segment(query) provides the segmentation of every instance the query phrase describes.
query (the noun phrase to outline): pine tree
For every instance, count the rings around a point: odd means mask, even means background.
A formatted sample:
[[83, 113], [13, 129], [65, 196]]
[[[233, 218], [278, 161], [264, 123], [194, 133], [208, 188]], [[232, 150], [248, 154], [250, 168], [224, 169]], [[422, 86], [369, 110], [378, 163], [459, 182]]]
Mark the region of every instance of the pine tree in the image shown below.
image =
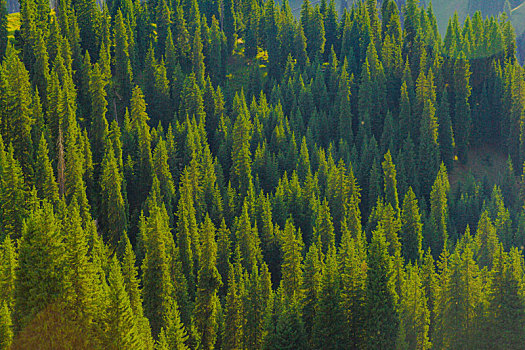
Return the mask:
[[14, 305], [14, 298], [17, 261], [17, 255], [14, 244], [9, 236], [6, 236], [0, 246], [0, 257], [2, 262], [0, 266], [0, 290], [2, 291], [0, 294], [0, 302], [6, 304], [11, 311]]
[[126, 204], [123, 195], [123, 180], [114, 153], [112, 145], [110, 143], [106, 150], [102, 164], [102, 173], [100, 179], [101, 192], [100, 197], [101, 201], [100, 210], [100, 215], [101, 227], [105, 235], [107, 242], [116, 247], [118, 242], [121, 240], [127, 229], [128, 221], [126, 209]]
[[313, 237], [314, 235], [314, 240], [323, 254], [327, 254], [330, 250], [335, 248], [335, 238], [334, 229], [330, 213], [330, 209], [326, 200], [325, 199], [319, 209], [315, 223]]
[[522, 259], [516, 249], [512, 249], [509, 254], [499, 251], [494, 262], [494, 267], [490, 274], [491, 283], [488, 292], [488, 334], [485, 335], [488, 344], [495, 349], [518, 349], [523, 340], [523, 334], [521, 331], [525, 321], [525, 306], [523, 300], [519, 292], [523, 269], [522, 264]]
[[153, 345], [153, 340], [151, 336], [151, 332], [148, 320], [144, 316], [143, 311], [141, 290], [139, 287], [139, 283], [137, 267], [135, 265], [135, 254], [127, 235], [124, 235], [119, 244], [120, 250], [122, 251], [121, 255], [122, 263], [122, 273], [124, 286], [129, 297], [130, 305], [133, 312], [136, 324], [136, 328], [139, 335], [139, 342], [144, 348], [151, 349]]
[[242, 300], [243, 304], [243, 313], [245, 320], [243, 328], [243, 332], [244, 338], [243, 343], [246, 348], [254, 349], [261, 348], [263, 341], [263, 334], [265, 326], [265, 321], [267, 318], [268, 302], [271, 292], [271, 281], [266, 264], [264, 262], [260, 264], [260, 268], [254, 265], [251, 269], [251, 273], [245, 274], [245, 289]]
[[3, 156], [2, 167], [0, 174], [0, 193], [2, 200], [0, 203], [0, 225], [2, 233], [2, 237], [9, 236], [15, 239], [19, 237], [22, 231], [23, 222], [28, 214], [28, 202], [30, 194], [24, 179], [20, 165], [14, 157], [14, 150], [12, 144], [9, 145], [7, 152], [5, 153], [1, 137], [0, 139], [0, 153]]
[[166, 147], [166, 143], [162, 138], [158, 141], [153, 154], [153, 170], [156, 176], [159, 181], [162, 199], [171, 218], [173, 210], [173, 202], [175, 198], [175, 187], [172, 175], [168, 163], [168, 152]]
[[199, 334], [200, 343], [203, 349], [214, 349], [217, 338], [218, 328], [218, 323], [219, 299], [217, 293], [222, 284], [221, 277], [217, 269], [217, 244], [215, 240], [215, 227], [207, 215], [202, 226], [201, 237], [203, 243], [201, 267], [198, 274], [197, 291], [196, 303], [194, 313], [196, 326], [198, 330]]
[[454, 67], [454, 94], [455, 98], [454, 105], [453, 127], [455, 132], [456, 142], [459, 157], [464, 163], [467, 158], [467, 148], [469, 145], [470, 136], [472, 125], [471, 113], [469, 101], [471, 94], [471, 87], [469, 82], [469, 78], [471, 74], [470, 69], [470, 65], [465, 57], [465, 56], [462, 52], [459, 57], [455, 62]]
[[203, 88], [205, 81], [205, 67], [204, 60], [205, 58], [203, 54], [203, 47], [201, 35], [201, 30], [199, 26], [195, 32], [193, 39], [192, 48], [192, 70], [195, 75], [197, 83], [198, 83], [199, 87]]
[[421, 121], [420, 134], [419, 138], [420, 142], [418, 164], [418, 175], [421, 187], [420, 193], [426, 196], [430, 192], [432, 180], [439, 168], [439, 155], [438, 132], [438, 128], [437, 121], [435, 117], [435, 109], [430, 99], [424, 102], [423, 112]]
[[72, 110], [67, 116], [67, 131], [68, 133], [65, 146], [65, 189], [66, 201], [68, 205], [74, 202], [78, 204], [84, 224], [86, 224], [91, 221], [90, 208], [87, 197], [85, 183], [83, 177], [84, 173], [82, 152], [85, 151], [80, 147], [81, 137], [80, 130], [76, 120], [76, 116]]
[[177, 214], [178, 219], [177, 226], [177, 241], [183, 273], [190, 286], [195, 283], [196, 271], [195, 261], [198, 260], [199, 251], [195, 251], [198, 246], [198, 235], [193, 195], [193, 191], [190, 177], [187, 167], [184, 171], [180, 180], [180, 187], [179, 191], [180, 197], [178, 205]]
[[44, 202], [41, 207], [37, 208], [30, 216], [24, 225], [22, 236], [19, 246], [19, 264], [16, 272], [15, 301], [13, 319], [16, 330], [21, 330], [42, 310], [59, 299], [62, 295], [65, 285], [64, 267], [65, 261], [65, 246], [59, 228], [59, 223], [53, 212], [52, 206], [48, 203]]
[[181, 320], [178, 306], [174, 300], [172, 299], [168, 312], [164, 318], [165, 328], [162, 329], [159, 335], [159, 340], [165, 339], [167, 349], [187, 350], [190, 348], [185, 344], [188, 340], [188, 335], [184, 326]]
[[107, 82], [102, 72], [98, 63], [97, 62], [91, 72], [89, 84], [89, 94], [91, 101], [91, 122], [90, 139], [93, 151], [93, 156], [95, 164], [97, 167], [97, 173], [101, 173], [100, 164], [105, 153], [106, 149], [106, 139], [108, 135], [108, 122], [106, 118], [107, 107], [106, 92], [106, 86]]
[[430, 229], [429, 231], [430, 237], [426, 237], [426, 241], [430, 242], [430, 246], [434, 256], [438, 256], [443, 250], [447, 248], [448, 242], [448, 232], [447, 227], [449, 218], [448, 217], [448, 201], [447, 197], [450, 189], [450, 185], [448, 179], [447, 171], [444, 165], [442, 164], [439, 170], [430, 195]]
[[397, 189], [396, 170], [392, 160], [392, 157], [389, 150], [385, 155], [382, 164], [383, 172], [384, 186], [385, 202], [391, 205], [395, 212], [399, 214], [400, 213], [399, 204], [398, 194]]
[[269, 334], [263, 349], [273, 350], [274, 349], [304, 349], [308, 347], [304, 325], [301, 315], [298, 301], [295, 299], [289, 300], [284, 298], [283, 305], [283, 309], [276, 315], [277, 319], [272, 328], [274, 327], [274, 331]]
[[311, 60], [314, 61], [317, 59], [321, 59], [324, 52], [326, 39], [325, 38], [325, 31], [323, 15], [320, 12], [319, 8], [317, 7], [311, 11], [311, 17], [307, 26], [307, 30], [305, 32], [307, 39], [307, 49]]
[[129, 40], [121, 11], [119, 10], [115, 19], [114, 34], [114, 48], [115, 52], [114, 67], [114, 86], [115, 102], [117, 106], [116, 111], [116, 116], [121, 118], [125, 113], [125, 108], [128, 107], [132, 94], [132, 85], [133, 75], [130, 58], [129, 47]]
[[228, 281], [228, 290], [225, 301], [225, 323], [222, 336], [222, 347], [229, 350], [238, 349], [243, 347], [243, 335], [244, 331], [243, 326], [242, 300], [241, 302], [242, 291], [239, 284], [241, 282], [236, 279], [233, 265], [229, 264]]
[[[77, 203], [74, 202], [66, 208], [66, 216], [62, 223], [62, 235], [67, 238], [64, 241], [67, 254], [65, 262], [70, 268], [67, 274], [67, 288], [65, 292], [68, 307], [77, 317], [77, 322], [84, 327], [88, 328], [90, 323], [95, 319], [95, 322], [100, 321], [102, 313], [98, 310], [97, 300], [97, 296], [102, 294], [99, 286], [93, 278], [95, 270], [88, 254], [88, 235], [82, 226], [82, 221]], [[95, 337], [100, 335], [93, 334]]]
[[368, 314], [366, 326], [366, 332], [368, 340], [368, 346], [371, 348], [394, 349], [395, 347], [399, 326], [399, 317], [396, 311], [397, 299], [398, 297], [395, 292], [392, 265], [392, 258], [389, 256], [387, 248], [388, 246], [382, 226], [380, 225], [373, 233], [372, 241], [369, 247], [368, 261], [367, 287], [366, 294], [366, 309]]
[[418, 205], [417, 199], [411, 187], [410, 186], [404, 198], [401, 213], [401, 239], [403, 255], [408, 261], [416, 262], [422, 260], [422, 227], [421, 216]]
[[312, 337], [313, 347], [316, 349], [342, 349], [346, 348], [344, 333], [345, 328], [343, 311], [341, 303], [340, 277], [338, 271], [335, 249], [332, 248], [327, 254], [325, 264], [323, 270], [318, 299], [315, 308], [315, 316], [313, 322]]
[[105, 348], [110, 349], [136, 349], [139, 344], [138, 332], [130, 302], [128, 293], [126, 292], [120, 264], [114, 255], [111, 263], [108, 277], [109, 291], [108, 299], [107, 322], [108, 331], [106, 333], [106, 337]]
[[439, 128], [438, 132], [441, 158], [447, 168], [451, 169], [453, 165], [455, 141], [454, 140], [454, 133], [452, 127], [449, 110], [450, 112], [447, 89], [446, 86], [442, 95], [440, 104], [437, 112]]
[[6, 350], [10, 349], [13, 337], [12, 324], [10, 312], [8, 307], [7, 302], [4, 301], [0, 303], [0, 350]]
[[56, 204], [58, 200], [58, 187], [50, 160], [48, 154], [48, 146], [44, 134], [41, 134], [36, 155], [35, 177], [36, 181], [35, 182], [40, 198], [46, 199], [51, 203]]
[[163, 205], [159, 208], [155, 203], [149, 209], [150, 215], [140, 227], [140, 235], [144, 238], [145, 253], [145, 257], [142, 263], [144, 303], [144, 310], [145, 316], [149, 319], [153, 335], [157, 336], [162, 328], [166, 326], [165, 318], [168, 314], [173, 300], [173, 283], [170, 272], [170, 268], [172, 258], [169, 253], [173, 244], [173, 239], [170, 232], [167, 214]]
[[136, 158], [132, 160], [135, 162], [134, 173], [135, 177], [130, 184], [131, 188], [135, 188], [134, 195], [130, 200], [130, 207], [137, 208], [147, 197], [152, 179], [152, 163], [151, 140], [150, 128], [148, 125], [149, 118], [146, 112], [146, 104], [144, 100], [144, 96], [140, 87], [136, 86], [133, 90], [133, 95], [131, 101], [130, 115], [131, 127], [131, 131], [137, 143]]
[[260, 243], [257, 230], [257, 226], [252, 226], [249, 211], [248, 201], [245, 201], [242, 210], [241, 214], [235, 221], [234, 225], [236, 242], [240, 252], [243, 267], [250, 272], [260, 259]]
[[100, 18], [100, 13], [98, 7], [97, 2], [93, 0], [78, 0], [76, 1], [71, 1], [77, 17], [78, 25], [80, 32], [80, 37], [83, 50], [93, 53], [97, 52], [97, 45], [99, 41], [100, 33], [99, 34]]
[[291, 219], [288, 219], [283, 233], [281, 239], [281, 248], [282, 256], [281, 271], [282, 275], [281, 282], [281, 287], [285, 298], [292, 300], [294, 297], [301, 301], [301, 294], [300, 289], [303, 283], [302, 256], [303, 245], [301, 231], [296, 231]]
[[341, 304], [344, 312], [346, 324], [348, 328], [346, 333], [348, 346], [356, 349], [364, 347], [366, 342], [365, 333], [366, 315], [365, 302], [367, 273], [366, 244], [365, 238], [361, 230], [359, 218], [351, 218], [352, 211], [355, 217], [356, 210], [351, 210], [349, 214], [348, 222], [356, 221], [358, 228], [346, 224], [346, 219], [342, 226], [343, 230], [339, 253], [341, 280]]
[[470, 230], [467, 225], [467, 231], [450, 259], [450, 269], [449, 282], [443, 286], [446, 299], [442, 302], [443, 311], [441, 314], [443, 324], [442, 335], [445, 342], [454, 348], [459, 348], [469, 346], [475, 346], [479, 337], [478, 333], [480, 325], [481, 310], [483, 301], [482, 286], [482, 277], [477, 264], [473, 258], [473, 243], [470, 234]]
[[157, 54], [159, 58], [165, 55], [166, 51], [165, 51], [168, 44], [167, 37], [168, 39], [168, 32], [172, 23], [171, 17], [171, 13], [170, 9], [166, 0], [162, 0], [157, 2], [157, 7], [155, 10], [156, 15], [157, 33]]
[[8, 19], [7, 5], [7, 1], [3, 0], [1, 1], [0, 2], [0, 64], [3, 59], [6, 51], [8, 40], [8, 33], [7, 29]]
[[0, 121], [1, 122], [0, 129], [6, 145], [12, 143], [21, 167], [28, 180], [32, 180], [33, 172], [33, 144], [31, 136], [31, 131], [35, 121], [32, 115], [31, 107], [32, 105], [32, 90], [30, 84], [28, 72], [18, 57], [15, 48], [8, 44], [5, 57], [0, 70], [0, 90], [5, 97], [5, 107], [3, 107], [5, 115]]
[[397, 341], [397, 347], [401, 346], [401, 344], [405, 344], [406, 348], [413, 349], [419, 349], [423, 350], [432, 348], [429, 339], [428, 334], [430, 322], [430, 314], [427, 305], [427, 299], [423, 288], [418, 266], [409, 265], [407, 269], [407, 279], [403, 288], [403, 292], [400, 296], [399, 310], [400, 326], [404, 331], [404, 335], [400, 330], [400, 336]]
[[249, 183], [252, 181], [251, 164], [251, 158], [250, 143], [252, 131], [252, 124], [250, 120], [244, 96], [241, 91], [240, 97], [237, 93], [234, 102], [234, 111], [236, 118], [233, 128], [232, 139], [232, 149], [231, 154], [233, 163], [232, 165], [231, 176], [232, 184], [238, 188], [241, 195], [246, 195]]

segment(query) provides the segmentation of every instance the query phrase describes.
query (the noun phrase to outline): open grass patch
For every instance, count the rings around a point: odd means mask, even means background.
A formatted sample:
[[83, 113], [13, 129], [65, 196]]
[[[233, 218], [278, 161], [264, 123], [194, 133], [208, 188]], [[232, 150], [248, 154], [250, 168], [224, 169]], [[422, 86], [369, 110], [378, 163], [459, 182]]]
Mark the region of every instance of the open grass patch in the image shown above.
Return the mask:
[[14, 32], [19, 29], [20, 29], [20, 13], [13, 13], [8, 15], [8, 22], [7, 26], [8, 34], [8, 39], [12, 40], [13, 38], [14, 40]]

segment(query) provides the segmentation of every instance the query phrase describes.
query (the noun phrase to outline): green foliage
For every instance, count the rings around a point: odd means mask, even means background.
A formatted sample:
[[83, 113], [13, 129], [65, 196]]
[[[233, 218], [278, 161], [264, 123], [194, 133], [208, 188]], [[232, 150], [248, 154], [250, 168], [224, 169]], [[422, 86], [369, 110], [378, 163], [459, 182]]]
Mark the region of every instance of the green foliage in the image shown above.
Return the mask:
[[0, 349], [5, 350], [9, 349], [12, 342], [13, 335], [11, 317], [10, 312], [8, 306], [6, 302], [2, 302], [2, 305], [0, 309]]
[[421, 8], [418, 0], [407, 0], [401, 10], [394, 0], [343, 1], [338, 16], [335, 1], [303, 2], [297, 20], [293, 14], [298, 3], [247, 0], [111, 1], [99, 8], [95, 0], [61, 1], [53, 5], [43, 0], [22, 0], [19, 15], [5, 15], [5, 2], [0, 4], [0, 349], [12, 342], [12, 348], [227, 349], [333, 349], [522, 348], [524, 323], [523, 258], [519, 252], [525, 241], [525, 179], [522, 175], [525, 150], [525, 82], [517, 54], [516, 36], [506, 13], [494, 18], [478, 12], [460, 24], [461, 11], [451, 19], [442, 42], [432, 4]]
[[387, 250], [388, 244], [381, 224], [374, 232], [369, 249], [367, 262], [368, 270], [366, 288], [366, 304], [367, 318], [365, 327], [366, 331], [368, 346], [372, 348], [394, 349], [399, 329], [399, 317], [396, 311], [397, 301], [398, 297], [395, 291], [394, 286], [392, 259], [389, 255]]
[[21, 330], [43, 309], [59, 300], [66, 286], [64, 267], [66, 262], [65, 247], [62, 235], [60, 235], [60, 224], [53, 212], [52, 206], [45, 202], [31, 214], [23, 227], [21, 240], [19, 244], [19, 264], [16, 270], [15, 301], [13, 318], [15, 329]]
[[112, 349], [134, 349], [139, 345], [138, 332], [135, 321], [128, 294], [125, 287], [120, 264], [114, 257], [111, 263], [108, 279], [109, 289], [108, 299], [107, 322], [108, 331], [106, 333], [107, 339], [105, 343], [105, 348]]

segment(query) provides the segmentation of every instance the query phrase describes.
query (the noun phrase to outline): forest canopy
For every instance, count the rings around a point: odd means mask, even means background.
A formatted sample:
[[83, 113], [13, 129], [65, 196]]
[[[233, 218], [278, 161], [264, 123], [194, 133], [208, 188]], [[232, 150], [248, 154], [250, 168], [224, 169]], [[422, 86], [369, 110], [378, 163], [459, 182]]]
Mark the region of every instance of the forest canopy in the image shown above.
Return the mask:
[[400, 8], [394, 0], [354, 2], [337, 8], [335, 0], [304, 1], [295, 18], [287, 0], [280, 4], [272, 0], [113, 0], [102, 3], [91, 0], [21, 0], [18, 30], [12, 31], [15, 15], [7, 13], [6, 0], [0, 0], [0, 349], [521, 349], [525, 341], [525, 86], [524, 71], [517, 59], [516, 36], [507, 13], [485, 18], [480, 11], [462, 21], [454, 14], [441, 38], [433, 7], [409, 0]]

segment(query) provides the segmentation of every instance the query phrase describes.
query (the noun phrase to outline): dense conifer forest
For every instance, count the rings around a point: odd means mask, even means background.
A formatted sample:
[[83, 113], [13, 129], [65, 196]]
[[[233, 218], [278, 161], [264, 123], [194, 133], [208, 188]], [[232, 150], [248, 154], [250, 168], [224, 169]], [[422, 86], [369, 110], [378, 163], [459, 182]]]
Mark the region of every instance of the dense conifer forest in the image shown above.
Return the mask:
[[288, 0], [280, 4], [272, 0], [107, 0], [21, 0], [18, 29], [11, 31], [15, 16], [7, 13], [6, 0], [0, 2], [0, 349], [521, 349], [525, 343], [525, 73], [517, 58], [516, 35], [506, 12], [487, 18], [480, 11], [462, 21], [454, 14], [442, 38], [432, 6], [409, 0], [399, 7], [395, 0], [368, 0], [337, 7], [334, 0], [304, 1], [295, 18]]

